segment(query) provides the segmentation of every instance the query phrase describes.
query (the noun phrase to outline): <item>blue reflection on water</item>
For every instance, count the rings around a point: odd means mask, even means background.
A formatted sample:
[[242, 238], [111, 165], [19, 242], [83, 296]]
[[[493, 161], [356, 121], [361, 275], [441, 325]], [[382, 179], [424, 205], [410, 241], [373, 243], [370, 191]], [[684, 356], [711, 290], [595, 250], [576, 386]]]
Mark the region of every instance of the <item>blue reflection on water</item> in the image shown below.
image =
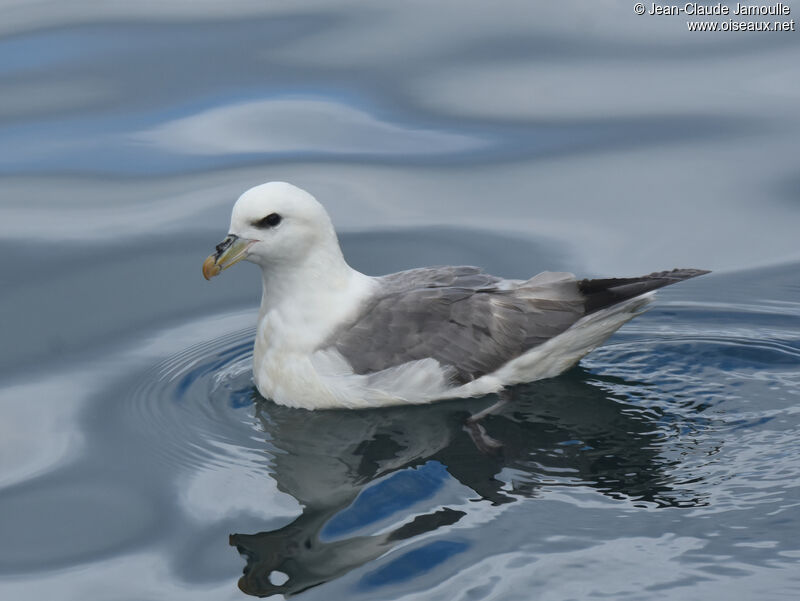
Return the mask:
[[429, 572], [453, 556], [466, 551], [469, 547], [467, 543], [441, 540], [430, 543], [403, 554], [386, 565], [363, 576], [359, 582], [359, 588], [366, 590], [378, 588], [392, 584], [406, 581]]
[[417, 468], [395, 473], [363, 490], [355, 500], [353, 504], [330, 519], [320, 533], [321, 540], [330, 540], [359, 529], [390, 516], [404, 509], [408, 509], [417, 502], [433, 497], [449, 477], [445, 466], [437, 461], [431, 461]]

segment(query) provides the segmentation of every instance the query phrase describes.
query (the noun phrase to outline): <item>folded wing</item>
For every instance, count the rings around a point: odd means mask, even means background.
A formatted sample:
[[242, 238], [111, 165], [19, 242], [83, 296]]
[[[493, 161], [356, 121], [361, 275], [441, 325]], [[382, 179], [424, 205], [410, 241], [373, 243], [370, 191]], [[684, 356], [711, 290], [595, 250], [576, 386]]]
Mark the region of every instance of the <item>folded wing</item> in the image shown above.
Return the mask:
[[578, 281], [572, 274], [544, 272], [526, 281], [506, 280], [487, 274], [474, 267], [439, 267], [412, 270], [381, 277], [379, 290], [361, 309], [356, 317], [333, 334], [325, 347], [334, 346], [358, 374], [373, 373], [412, 361], [433, 358], [446, 368], [454, 384], [464, 384], [496, 370], [505, 363], [566, 330], [585, 315], [672, 283], [707, 272], [697, 270], [676, 270], [651, 274], [637, 278], [586, 280]]

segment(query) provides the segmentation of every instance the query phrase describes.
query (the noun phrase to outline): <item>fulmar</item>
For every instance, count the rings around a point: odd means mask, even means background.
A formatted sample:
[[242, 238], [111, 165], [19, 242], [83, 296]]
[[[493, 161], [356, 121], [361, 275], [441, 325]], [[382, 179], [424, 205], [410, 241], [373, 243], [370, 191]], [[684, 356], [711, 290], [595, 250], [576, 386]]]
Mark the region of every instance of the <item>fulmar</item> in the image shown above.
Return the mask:
[[263, 288], [253, 353], [253, 377], [259, 393], [279, 404], [306, 409], [341, 408], [369, 408], [401, 404], [422, 404], [444, 399], [484, 396], [517, 384], [553, 377], [571, 367], [649, 305], [655, 289], [709, 272], [697, 269], [675, 269], [632, 278], [578, 279], [570, 273], [543, 272], [527, 280], [503, 279], [471, 266], [422, 267], [378, 277], [367, 276], [351, 268], [344, 259], [332, 222], [322, 205], [308, 192], [285, 182], [269, 182], [246, 191], [234, 205], [228, 235], [205, 261], [202, 271], [207, 280], [243, 259], [261, 267]]

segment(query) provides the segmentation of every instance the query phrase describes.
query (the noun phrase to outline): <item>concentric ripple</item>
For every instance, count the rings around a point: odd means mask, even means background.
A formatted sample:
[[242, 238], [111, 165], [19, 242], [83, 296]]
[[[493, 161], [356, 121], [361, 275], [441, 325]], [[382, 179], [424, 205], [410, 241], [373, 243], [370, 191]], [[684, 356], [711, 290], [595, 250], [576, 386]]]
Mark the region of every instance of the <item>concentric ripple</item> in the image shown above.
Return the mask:
[[[797, 431], [792, 428], [800, 411], [800, 326], [787, 327], [787, 306], [728, 305], [723, 308], [717, 303], [704, 306], [696, 304], [654, 310], [647, 316], [633, 321], [608, 344], [583, 360], [590, 372], [643, 383], [638, 387], [620, 386], [616, 392], [627, 395], [631, 402], [660, 416], [658, 426], [668, 438], [659, 453], [674, 460], [670, 486], [677, 489], [687, 485], [717, 511], [729, 510], [782, 498], [800, 477], [800, 465], [788, 459], [787, 450], [795, 448]], [[800, 310], [794, 305], [795, 315], [800, 316]], [[759, 479], [746, 477], [757, 474]]]
[[164, 361], [142, 377], [141, 384], [132, 391], [126, 405], [131, 422], [151, 439], [151, 446], [169, 462], [187, 466], [225, 465], [229, 463], [260, 465], [265, 443], [263, 433], [259, 436], [254, 423], [252, 406], [258, 395], [252, 381], [252, 348], [254, 331], [251, 327], [188, 348]]
[[[796, 402], [796, 386], [800, 379], [800, 321], [793, 327], [787, 327], [787, 306], [775, 311], [773, 306], [702, 304], [694, 303], [654, 309], [644, 317], [634, 320], [612, 339], [611, 343], [597, 350], [584, 360], [584, 364], [596, 370], [633, 380], [657, 382], [660, 391], [698, 399], [711, 390], [718, 392], [720, 397], [702, 399], [704, 404], [714, 400], [727, 403], [729, 410], [747, 395], [746, 390], [749, 385], [769, 386], [778, 392], [780, 399]], [[794, 307], [794, 317], [800, 317], [800, 307]], [[746, 410], [746, 398], [737, 411]]]

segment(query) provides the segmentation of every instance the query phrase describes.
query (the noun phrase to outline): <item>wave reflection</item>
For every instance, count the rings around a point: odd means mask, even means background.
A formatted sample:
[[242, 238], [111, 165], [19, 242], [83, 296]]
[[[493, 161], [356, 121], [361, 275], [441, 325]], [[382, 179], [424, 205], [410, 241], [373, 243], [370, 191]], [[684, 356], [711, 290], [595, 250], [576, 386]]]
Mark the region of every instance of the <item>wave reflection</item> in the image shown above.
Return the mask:
[[[653, 507], [699, 505], [703, 501], [685, 489], [677, 493], [670, 485], [670, 461], [660, 455], [660, 447], [668, 438], [654, 413], [628, 403], [583, 369], [576, 369], [563, 377], [517, 388], [515, 402], [483, 420], [480, 435], [464, 426], [466, 418], [491, 400], [453, 401], [426, 406], [364, 411], [307, 412], [284, 408], [258, 398], [255, 412], [271, 448], [271, 474], [280, 490], [294, 497], [304, 510], [289, 526], [252, 534], [232, 534], [230, 541], [248, 561], [239, 588], [252, 595], [294, 594], [340, 576], [384, 554], [413, 537], [443, 530], [443, 536], [478, 505], [499, 510], [504, 504], [545, 495], [554, 490], [591, 487], [612, 499]], [[492, 449], [475, 437], [483, 435], [497, 445]], [[634, 386], [616, 378], [614, 386]]]

